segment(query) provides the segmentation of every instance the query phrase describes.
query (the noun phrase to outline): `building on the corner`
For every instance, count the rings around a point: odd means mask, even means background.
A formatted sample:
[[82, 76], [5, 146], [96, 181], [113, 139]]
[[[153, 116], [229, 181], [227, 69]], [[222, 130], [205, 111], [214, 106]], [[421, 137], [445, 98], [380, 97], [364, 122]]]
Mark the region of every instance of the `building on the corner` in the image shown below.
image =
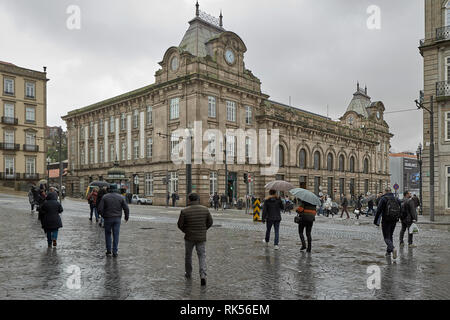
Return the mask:
[[[404, 191], [409, 191], [412, 195], [415, 194], [419, 197], [420, 189], [419, 190], [420, 184], [420, 171], [417, 157], [415, 154], [407, 152], [400, 153], [390, 153], [390, 168], [391, 178], [390, 176], [392, 186], [397, 184], [399, 188], [396, 192], [402, 199]], [[392, 192], [395, 192], [394, 188]]]
[[[236, 33], [224, 29], [222, 15], [218, 20], [196, 9], [196, 15], [191, 21], [179, 45], [167, 49], [160, 64], [161, 68], [155, 74], [156, 83], [70, 112], [62, 118], [67, 122], [69, 169], [67, 187], [68, 194], [82, 194], [90, 181], [106, 179], [116, 159], [126, 178], [120, 182], [131, 191], [153, 198], [153, 204], [165, 204], [167, 192], [177, 191], [183, 201], [186, 191], [186, 166], [173, 164], [169, 154], [178, 148], [179, 139], [172, 134], [177, 128], [189, 128], [196, 121], [201, 121], [203, 129], [220, 129], [224, 134], [227, 129], [280, 129], [279, 151], [280, 169], [276, 175], [269, 176], [261, 175], [262, 164], [253, 164], [248, 160], [250, 147], [261, 143], [258, 137], [245, 139], [246, 153], [245, 164], [227, 164], [228, 178], [225, 177], [225, 164], [192, 164], [192, 190], [200, 194], [202, 203], [206, 204], [212, 192], [224, 193], [235, 199], [243, 199], [247, 193], [263, 198], [265, 194], [264, 185], [275, 178], [288, 180], [297, 186], [316, 192], [328, 193], [336, 200], [340, 193], [353, 195], [381, 190], [389, 184], [389, 148], [392, 135], [384, 118], [385, 107], [381, 101], [372, 101], [367, 91], [358, 85], [347, 109], [338, 122], [326, 117], [270, 100], [268, 95], [261, 91], [261, 82], [245, 65], [246, 44]], [[236, 158], [236, 140], [230, 137], [226, 142], [227, 157]], [[215, 157], [225, 149], [209, 140], [203, 142], [203, 150], [211, 144]], [[249, 174], [250, 182], [246, 185], [243, 178], [245, 172]], [[163, 184], [168, 176], [168, 184]]]
[[45, 175], [46, 146], [45, 141], [47, 93], [47, 80], [46, 72], [40, 72], [20, 67], [13, 64], [0, 61], [0, 77], [1, 85], [0, 100], [1, 106], [0, 141], [0, 184], [18, 189], [24, 189], [31, 183], [35, 183]]

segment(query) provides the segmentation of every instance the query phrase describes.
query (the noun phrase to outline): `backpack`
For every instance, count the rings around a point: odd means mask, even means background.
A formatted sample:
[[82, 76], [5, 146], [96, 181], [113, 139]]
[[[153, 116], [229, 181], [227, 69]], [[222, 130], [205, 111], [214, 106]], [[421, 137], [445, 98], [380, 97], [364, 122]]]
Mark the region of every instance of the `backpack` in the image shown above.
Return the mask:
[[386, 208], [385, 213], [385, 219], [390, 222], [396, 222], [399, 220], [402, 211], [399, 204], [395, 198], [387, 198]]

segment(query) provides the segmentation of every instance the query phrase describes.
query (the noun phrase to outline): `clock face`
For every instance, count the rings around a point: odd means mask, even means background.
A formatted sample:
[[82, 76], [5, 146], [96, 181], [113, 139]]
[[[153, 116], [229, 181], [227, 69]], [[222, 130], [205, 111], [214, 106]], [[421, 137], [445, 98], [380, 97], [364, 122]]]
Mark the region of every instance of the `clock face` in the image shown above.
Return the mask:
[[174, 56], [171, 61], [171, 70], [174, 71], [178, 69], [178, 57], [176, 56]]
[[235, 56], [233, 51], [231, 49], [227, 49], [225, 53], [225, 57], [226, 61], [230, 64], [233, 64], [235, 60]]

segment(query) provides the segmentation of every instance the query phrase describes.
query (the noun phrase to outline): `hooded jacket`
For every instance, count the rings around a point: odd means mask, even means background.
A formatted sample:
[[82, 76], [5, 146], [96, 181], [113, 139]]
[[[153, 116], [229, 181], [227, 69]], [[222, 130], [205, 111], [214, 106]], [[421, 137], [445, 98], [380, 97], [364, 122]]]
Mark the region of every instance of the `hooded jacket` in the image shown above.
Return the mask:
[[262, 221], [281, 221], [281, 211], [284, 207], [282, 201], [277, 197], [275, 196], [267, 198], [264, 202], [262, 216]]
[[60, 215], [63, 211], [61, 204], [57, 200], [57, 194], [53, 192], [49, 192], [45, 201], [40, 208], [39, 213], [39, 219], [41, 222], [42, 227], [45, 231], [58, 229], [63, 227], [62, 222]]

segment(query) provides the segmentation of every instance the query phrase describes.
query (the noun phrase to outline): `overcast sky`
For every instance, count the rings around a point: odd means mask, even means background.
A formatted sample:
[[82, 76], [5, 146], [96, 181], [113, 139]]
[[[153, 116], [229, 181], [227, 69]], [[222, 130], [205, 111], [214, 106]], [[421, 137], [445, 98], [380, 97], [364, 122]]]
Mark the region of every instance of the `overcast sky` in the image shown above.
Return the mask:
[[[327, 104], [330, 118], [338, 119], [345, 111], [356, 89], [357, 80], [368, 88], [372, 101], [383, 101], [387, 112], [416, 108], [414, 102], [423, 86], [423, 63], [418, 48], [419, 39], [424, 38], [424, 0], [417, 0], [200, 0], [200, 9], [217, 17], [222, 8], [224, 17], [224, 28], [238, 34], [246, 44], [245, 64], [262, 82], [263, 92], [270, 95], [272, 100], [288, 104], [290, 95], [294, 106], [327, 116]], [[97, 0], [1, 0], [0, 5], [0, 59], [23, 67], [41, 71], [43, 66], [47, 66], [48, 78], [48, 125], [65, 125], [60, 117], [75, 109], [154, 83], [154, 74], [168, 47], [178, 45], [188, 27], [188, 21], [195, 16], [195, 0], [128, 0], [119, 1]], [[392, 140], [393, 151], [415, 151], [422, 138], [422, 113], [418, 111], [385, 114], [385, 118], [395, 136]], [[69, 5], [78, 5], [81, 11], [81, 30], [69, 30], [66, 23], [70, 15], [66, 12]], [[367, 8], [372, 5], [379, 6], [381, 15], [380, 29], [369, 29]]]

